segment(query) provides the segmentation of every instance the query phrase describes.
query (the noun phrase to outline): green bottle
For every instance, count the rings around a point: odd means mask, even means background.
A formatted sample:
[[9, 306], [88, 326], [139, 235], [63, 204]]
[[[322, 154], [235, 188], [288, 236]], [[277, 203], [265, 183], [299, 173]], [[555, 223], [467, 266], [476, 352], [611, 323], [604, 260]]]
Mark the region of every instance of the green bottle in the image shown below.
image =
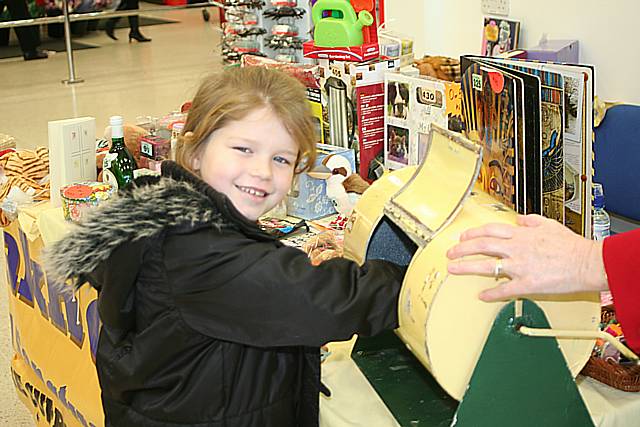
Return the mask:
[[105, 156], [103, 162], [103, 182], [107, 183], [114, 186], [115, 190], [122, 188], [132, 181], [134, 177], [134, 171], [137, 167], [136, 161], [125, 145], [123, 131], [123, 118], [120, 116], [113, 116], [109, 118], [112, 132], [112, 144], [110, 150]]

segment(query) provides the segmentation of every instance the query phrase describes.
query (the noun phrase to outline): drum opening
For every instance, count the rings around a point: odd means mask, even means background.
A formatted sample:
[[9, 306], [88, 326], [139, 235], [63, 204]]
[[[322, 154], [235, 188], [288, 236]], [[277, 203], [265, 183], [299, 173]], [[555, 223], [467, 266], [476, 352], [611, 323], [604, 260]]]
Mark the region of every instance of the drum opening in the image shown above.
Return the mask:
[[400, 265], [407, 266], [410, 262], [418, 247], [400, 228], [385, 215], [382, 218], [374, 231], [369, 242], [366, 255], [366, 259], [381, 259], [393, 262]]

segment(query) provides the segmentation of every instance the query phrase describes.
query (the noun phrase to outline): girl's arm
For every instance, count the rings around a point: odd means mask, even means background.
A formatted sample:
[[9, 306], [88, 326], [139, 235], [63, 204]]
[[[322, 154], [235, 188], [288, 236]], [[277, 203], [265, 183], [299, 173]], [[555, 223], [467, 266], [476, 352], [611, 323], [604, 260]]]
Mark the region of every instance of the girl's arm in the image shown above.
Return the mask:
[[295, 248], [277, 246], [272, 242], [253, 242], [238, 234], [228, 233], [223, 237], [219, 235], [210, 254], [195, 254], [191, 257], [182, 257], [179, 269], [168, 273], [170, 281], [175, 284], [174, 295], [177, 307], [186, 323], [192, 328], [208, 336], [255, 346], [288, 346], [297, 345], [318, 346], [330, 341], [350, 339], [353, 334], [370, 335], [397, 327], [397, 301], [405, 269], [386, 261], [370, 261], [360, 267], [354, 262], [343, 259], [329, 260], [319, 266], [312, 266], [305, 253]]

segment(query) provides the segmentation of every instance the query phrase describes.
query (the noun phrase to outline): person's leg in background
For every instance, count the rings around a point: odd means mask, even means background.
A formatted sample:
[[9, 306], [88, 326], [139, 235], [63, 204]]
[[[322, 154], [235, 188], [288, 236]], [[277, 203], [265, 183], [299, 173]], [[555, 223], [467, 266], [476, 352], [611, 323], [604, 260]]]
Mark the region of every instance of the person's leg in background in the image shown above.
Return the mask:
[[[8, 46], [9, 42], [9, 33], [10, 29], [8, 28], [0, 28], [0, 46]], [[0, 0], [0, 17], [2, 16], [5, 7], [4, 0]]]
[[[128, 17], [130, 27], [129, 40], [130, 43], [132, 39], [134, 39], [139, 42], [149, 42], [152, 40], [146, 37], [140, 32], [139, 27], [139, 15], [134, 15]], [[139, 9], [139, 0], [125, 0], [127, 4], [127, 9], [134, 10]]]
[[[38, 26], [29, 26], [25, 27], [16, 27], [14, 28], [25, 60], [44, 59], [48, 57], [47, 52], [40, 50], [38, 47], [40, 43], [39, 30]], [[32, 18], [28, 10], [27, 5], [25, 0], [3, 0], [13, 20], [28, 19]]]
[[[138, 15], [128, 16], [128, 19], [130, 28], [129, 39], [129, 43], [133, 39], [139, 42], [149, 42], [152, 40], [144, 36], [139, 29], [139, 19]], [[117, 10], [135, 10], [139, 9], [139, 0], [123, 0]], [[115, 25], [119, 18], [110, 18], [105, 26], [105, 31], [110, 38], [117, 40], [114, 33]]]
[[[105, 31], [108, 37], [109, 37], [114, 40], [118, 40], [114, 32], [116, 23], [118, 22], [120, 18], [116, 16], [116, 18], [108, 18], [105, 24]], [[125, 6], [126, 0], [122, 0], [116, 10], [123, 10]]]

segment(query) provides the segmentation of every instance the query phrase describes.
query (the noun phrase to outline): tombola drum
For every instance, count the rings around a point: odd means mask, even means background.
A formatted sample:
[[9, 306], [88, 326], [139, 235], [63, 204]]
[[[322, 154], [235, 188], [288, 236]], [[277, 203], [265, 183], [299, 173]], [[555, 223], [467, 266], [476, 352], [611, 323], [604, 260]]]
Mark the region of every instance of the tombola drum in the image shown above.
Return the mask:
[[[460, 136], [434, 126], [429, 139], [426, 158], [419, 167], [408, 167], [384, 175], [363, 194], [345, 230], [345, 255], [361, 264], [366, 259], [385, 259], [408, 266], [399, 300], [399, 327], [396, 332], [411, 351], [451, 396], [459, 400], [463, 396], [496, 315], [508, 301], [489, 303], [478, 300], [479, 291], [500, 284], [493, 277], [471, 276], [454, 276], [447, 273], [446, 251], [458, 241], [460, 233], [468, 228], [491, 222], [515, 223], [516, 213], [488, 195], [473, 188], [479, 168], [481, 149]], [[552, 328], [571, 330], [597, 330], [600, 316], [599, 296], [596, 292], [562, 296], [535, 296], [531, 297], [544, 311]], [[558, 339], [560, 347], [574, 378], [590, 357], [594, 342], [590, 339]]]

